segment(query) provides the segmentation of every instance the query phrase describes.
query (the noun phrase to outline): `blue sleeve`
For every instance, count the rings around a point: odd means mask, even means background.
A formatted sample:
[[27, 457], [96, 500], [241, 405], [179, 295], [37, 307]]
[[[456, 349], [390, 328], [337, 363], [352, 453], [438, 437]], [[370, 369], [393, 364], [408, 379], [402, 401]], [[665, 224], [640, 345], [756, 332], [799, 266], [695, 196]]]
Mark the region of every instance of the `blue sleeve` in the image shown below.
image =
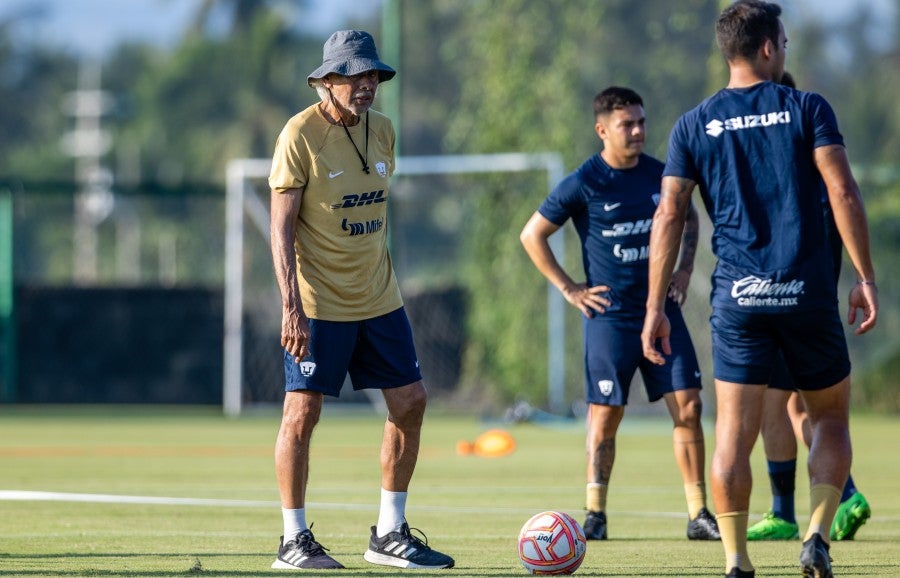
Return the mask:
[[557, 225], [562, 227], [566, 220], [583, 211], [586, 205], [581, 180], [575, 172], [562, 180], [551, 192], [538, 209], [539, 213], [547, 219]]
[[814, 148], [835, 144], [843, 146], [844, 144], [843, 137], [839, 131], [836, 117], [832, 108], [825, 98], [818, 94], [814, 93], [809, 93], [809, 98], [807, 101], [807, 114], [810, 115], [813, 123]]
[[682, 116], [676, 123], [670, 134], [665, 166], [663, 172], [663, 177], [670, 176], [686, 178], [696, 182], [699, 180], [697, 168], [690, 153], [685, 127], [686, 125], [685, 116]]

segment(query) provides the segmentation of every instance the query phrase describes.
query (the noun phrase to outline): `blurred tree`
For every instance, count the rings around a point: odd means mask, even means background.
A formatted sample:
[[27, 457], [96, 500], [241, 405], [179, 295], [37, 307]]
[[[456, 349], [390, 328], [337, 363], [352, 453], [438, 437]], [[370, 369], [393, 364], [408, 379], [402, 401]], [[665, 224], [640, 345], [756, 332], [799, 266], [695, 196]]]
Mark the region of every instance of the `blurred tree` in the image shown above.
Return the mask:
[[143, 68], [132, 89], [136, 116], [122, 128], [121, 137], [139, 145], [146, 178], [172, 184], [183, 182], [223, 182], [226, 162], [232, 158], [269, 156], [276, 136], [288, 118], [315, 98], [315, 93], [305, 87], [305, 75], [301, 71], [312, 68], [311, 56], [321, 51], [297, 35], [278, 13], [258, 7], [251, 23], [241, 24], [230, 34], [217, 38], [194, 33], [188, 35], [169, 58], [154, 59]]
[[231, 33], [249, 29], [260, 14], [268, 12], [272, 4], [272, 0], [202, 0], [191, 27], [194, 32], [203, 32], [214, 18], [217, 12], [228, 12]]
[[[400, 86], [403, 154], [478, 153], [560, 151], [571, 170], [600, 147], [592, 128], [590, 102], [597, 90], [612, 84], [632, 86], [643, 95], [648, 116], [647, 152], [663, 159], [669, 129], [679, 115], [725, 84], [724, 68], [713, 39], [713, 21], [724, 0], [645, 1], [537, 0], [402, 0]], [[194, 27], [171, 53], [138, 44], [121, 45], [103, 61], [103, 88], [115, 94], [115, 163], [124, 182], [223, 184], [226, 161], [236, 157], [269, 157], [276, 136], [289, 116], [317, 99], [304, 77], [321, 62], [322, 33], [291, 24], [310, 4], [274, 0], [204, 0], [197, 11]], [[521, 395], [541, 404], [545, 393], [546, 286], [519, 246], [517, 232], [547, 192], [542, 175], [534, 175], [534, 185], [512, 189], [502, 179], [488, 180], [471, 217], [462, 220], [469, 243], [467, 276], [472, 287], [469, 335], [473, 336], [466, 371], [467, 382], [491, 385], [508, 399]], [[896, 151], [900, 146], [900, 110], [893, 99], [900, 91], [900, 19], [894, 18], [895, 33], [875, 42], [871, 33], [873, 15], [858, 9], [850, 20], [828, 27], [805, 15], [790, 12], [788, 65], [802, 87], [823, 93], [835, 107], [854, 165], [887, 164], [887, 186], [863, 179], [864, 193], [873, 197], [870, 213], [880, 270], [887, 276], [898, 253], [896, 190]], [[50, 180], [72, 178], [73, 162], [59, 149], [59, 139], [72, 123], [63, 111], [63, 97], [77, 86], [77, 58], [40, 46], [22, 32], [21, 15], [0, 23], [0, 179]], [[580, 398], [582, 385], [577, 311], [571, 310], [568, 388], [572, 398]], [[577, 243], [571, 242], [567, 263], [577, 276]], [[887, 293], [886, 306], [896, 310], [896, 293]], [[377, 23], [362, 21], [351, 24], [377, 31]], [[44, 234], [51, 241], [62, 238], [59, 230]], [[900, 0], [894, 0], [894, 15], [900, 14]]]
[[73, 59], [67, 55], [23, 40], [16, 33], [17, 18], [0, 23], [0, 132], [4, 136], [0, 141], [0, 177], [33, 175], [45, 181], [71, 178], [73, 173], [72, 159], [63, 154], [60, 148], [60, 139], [69, 126], [70, 119], [63, 113], [62, 104], [64, 97], [75, 84], [77, 68]]
[[[532, 2], [528, 0], [506, 0], [489, 3], [469, 3], [459, 7], [451, 19], [459, 25], [441, 51], [443, 79], [449, 74], [460, 79], [459, 103], [447, 110], [447, 134], [443, 144], [449, 152], [561, 151], [572, 169], [600, 148], [593, 127], [591, 101], [598, 90], [613, 84], [633, 87], [643, 95], [648, 116], [648, 152], [661, 157], [669, 128], [679, 114], [703, 96], [706, 68], [689, 63], [705, 63], [709, 49], [709, 22], [714, 19], [717, 6], [714, 0], [691, 0], [675, 5], [663, 1], [642, 3], [641, 10], [625, 0], [597, 4], [588, 0], [561, 2]], [[472, 381], [487, 381], [510, 398], [520, 396], [538, 404], [546, 403], [546, 284], [521, 250], [517, 233], [547, 192], [538, 179], [530, 190], [509, 190], [498, 177], [492, 188], [477, 197], [477, 219], [467, 219], [470, 263], [467, 278], [473, 287], [468, 376]], [[583, 387], [580, 347], [571, 346], [567, 379], [570, 398], [580, 398]], [[576, 343], [580, 321], [576, 310], [568, 311], [571, 343]], [[579, 277], [580, 258], [575, 250], [566, 260], [573, 275]], [[452, 13], [449, 3], [439, 3], [442, 14]]]

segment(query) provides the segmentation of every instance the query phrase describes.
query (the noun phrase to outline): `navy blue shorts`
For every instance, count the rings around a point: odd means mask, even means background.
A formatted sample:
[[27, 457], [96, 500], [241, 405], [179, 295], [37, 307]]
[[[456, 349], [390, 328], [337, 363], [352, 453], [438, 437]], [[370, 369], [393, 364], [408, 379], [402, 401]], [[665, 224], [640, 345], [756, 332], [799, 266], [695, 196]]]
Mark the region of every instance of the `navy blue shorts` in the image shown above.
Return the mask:
[[292, 355], [284, 351], [285, 391], [306, 390], [320, 392], [329, 396], [338, 397], [348, 372], [354, 389], [386, 389], [404, 386], [422, 380], [415, 350], [411, 328], [404, 307], [372, 319], [350, 322], [341, 322], [310, 319], [310, 354], [297, 364]]
[[648, 399], [652, 402], [661, 399], [665, 394], [679, 390], [701, 388], [701, 374], [694, 348], [679, 308], [668, 308], [667, 313], [672, 329], [670, 338], [673, 354], [666, 357], [666, 364], [661, 366], [653, 364], [644, 357], [641, 339], [642, 319], [631, 321], [613, 321], [596, 314], [592, 319], [583, 318], [586, 380], [586, 402], [614, 406], [627, 405], [631, 382], [637, 370], [641, 373]]
[[779, 350], [775, 363], [773, 364], [770, 381], [768, 383], [769, 388], [774, 389], [791, 392], [796, 391], [793, 378], [792, 378], [782, 354]]
[[773, 378], [773, 369], [779, 361], [779, 350], [795, 388], [802, 390], [821, 390], [836, 384], [850, 374], [850, 362], [845, 336], [836, 307], [831, 309], [796, 313], [766, 314], [747, 312], [721, 308], [714, 309], [711, 319], [714, 368], [715, 379], [740, 384], [768, 384]]

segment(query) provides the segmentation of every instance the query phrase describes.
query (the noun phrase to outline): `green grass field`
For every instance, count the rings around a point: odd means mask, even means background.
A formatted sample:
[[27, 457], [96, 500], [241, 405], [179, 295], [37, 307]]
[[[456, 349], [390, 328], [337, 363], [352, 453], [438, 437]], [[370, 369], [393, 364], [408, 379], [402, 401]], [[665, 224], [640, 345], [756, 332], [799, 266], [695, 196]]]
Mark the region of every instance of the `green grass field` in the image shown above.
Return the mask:
[[[0, 416], [0, 576], [280, 576], [286, 572], [270, 570], [281, 527], [272, 456], [279, 415], [272, 412], [231, 420], [221, 417], [216, 409], [126, 407], [4, 407]], [[515, 554], [517, 530], [531, 514], [548, 509], [563, 510], [583, 521], [584, 431], [581, 423], [563, 423], [551, 427], [534, 424], [504, 425], [519, 444], [513, 455], [495, 459], [455, 455], [455, 443], [498, 425], [463, 416], [428, 414], [419, 463], [406, 512], [411, 526], [423, 529], [433, 546], [456, 557], [457, 567], [444, 573], [455, 576], [526, 576]], [[723, 555], [720, 543], [690, 543], [683, 537], [687, 520], [682, 486], [672, 455], [669, 423], [659, 418], [626, 416], [618, 441], [618, 455], [608, 507], [610, 541], [590, 543], [579, 576], [723, 576]], [[362, 559], [379, 500], [378, 452], [382, 419], [371, 410], [353, 411], [328, 404], [315, 437], [307, 509], [316, 536], [348, 569], [339, 575], [386, 576], [404, 572], [373, 566]], [[854, 476], [873, 508], [873, 517], [852, 542], [838, 542], [831, 547], [836, 576], [900, 576], [900, 456], [895, 445], [900, 437], [900, 420], [894, 417], [854, 415], [852, 422], [855, 449]], [[750, 543], [758, 576], [798, 576], [799, 542]], [[754, 456], [753, 522], [769, 507], [769, 490], [760, 443]], [[798, 511], [802, 527], [808, 511], [805, 471], [798, 476]], [[712, 451], [712, 423], [707, 424], [707, 455]]]

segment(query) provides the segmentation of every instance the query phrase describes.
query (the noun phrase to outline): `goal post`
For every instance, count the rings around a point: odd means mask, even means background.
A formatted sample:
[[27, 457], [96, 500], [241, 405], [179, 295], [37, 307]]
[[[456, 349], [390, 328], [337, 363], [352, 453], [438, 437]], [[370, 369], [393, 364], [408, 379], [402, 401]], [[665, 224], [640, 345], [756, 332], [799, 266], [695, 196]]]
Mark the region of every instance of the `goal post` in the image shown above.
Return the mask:
[[[223, 364], [223, 410], [226, 416], [239, 416], [243, 408], [244, 354], [244, 277], [245, 221], [249, 221], [268, 246], [270, 236], [268, 208], [250, 188], [253, 181], [268, 178], [272, 159], [234, 159], [228, 163], [226, 175], [224, 323]], [[547, 193], [564, 177], [564, 165], [560, 153], [546, 152], [542, 153], [508, 153], [461, 155], [403, 156], [397, 158], [394, 176], [437, 175], [539, 171], [546, 172]], [[549, 281], [547, 285], [548, 354], [548, 402], [551, 412], [560, 413], [566, 410], [565, 399], [565, 300]], [[550, 236], [551, 249], [561, 262], [565, 253], [565, 234]]]

